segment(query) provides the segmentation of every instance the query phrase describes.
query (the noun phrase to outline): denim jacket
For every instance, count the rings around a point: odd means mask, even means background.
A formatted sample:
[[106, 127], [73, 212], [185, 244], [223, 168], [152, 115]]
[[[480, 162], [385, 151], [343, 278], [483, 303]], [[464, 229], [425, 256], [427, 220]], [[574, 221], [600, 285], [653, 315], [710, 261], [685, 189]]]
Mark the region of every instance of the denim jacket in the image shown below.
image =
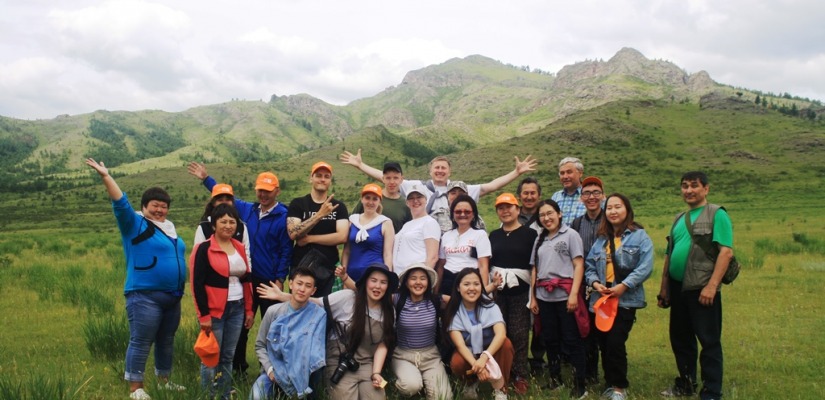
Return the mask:
[[[616, 279], [616, 284], [624, 283], [628, 288], [619, 300], [619, 306], [627, 308], [642, 308], [646, 306], [643, 284], [651, 275], [653, 267], [653, 248], [652, 241], [643, 229], [638, 229], [634, 231], [627, 230], [622, 234], [621, 245], [617, 248], [614, 258], [614, 272]], [[586, 266], [585, 277], [587, 285], [591, 287], [594, 282], [606, 283], [606, 255], [607, 238], [600, 236], [595, 241], [585, 261]], [[593, 306], [599, 297], [598, 294], [590, 297], [589, 309], [593, 312]]]
[[325, 366], [325, 355], [326, 314], [322, 307], [310, 302], [299, 310], [280, 316], [270, 325], [267, 337], [267, 354], [273, 368], [273, 372], [279, 385], [289, 397], [295, 396], [302, 398], [313, 392], [309, 385], [309, 378], [311, 373]]

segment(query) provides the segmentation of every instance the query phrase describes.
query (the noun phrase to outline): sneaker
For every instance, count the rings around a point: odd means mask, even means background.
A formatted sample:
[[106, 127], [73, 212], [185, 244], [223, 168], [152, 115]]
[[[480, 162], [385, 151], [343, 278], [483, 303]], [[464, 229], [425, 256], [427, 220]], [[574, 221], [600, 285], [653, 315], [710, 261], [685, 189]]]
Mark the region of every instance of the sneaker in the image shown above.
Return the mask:
[[693, 396], [693, 391], [682, 388], [678, 386], [671, 386], [661, 392], [660, 391], [660, 395], [664, 397], [686, 397]]
[[602, 393], [600, 397], [600, 398], [605, 399], [609, 399], [611, 398], [614, 391], [615, 390], [611, 387], [607, 387]]
[[181, 392], [186, 390], [186, 387], [182, 385], [177, 384], [170, 381], [168, 381], [160, 384], [159, 383], [158, 388], [162, 390], [173, 391]]
[[626, 392], [614, 390], [609, 398], [609, 400], [626, 400], [627, 398]]
[[130, 399], [135, 400], [151, 400], [151, 396], [148, 395], [143, 388], [139, 388], [133, 392], [130, 393]]
[[507, 394], [502, 391], [498, 389], [495, 389], [493, 390], [494, 400], [507, 400], [508, 398]]
[[462, 395], [462, 398], [466, 400], [476, 400], [479, 398], [477, 390], [478, 386], [478, 382], [475, 382], [471, 384], [468, 384], [464, 387]]
[[516, 377], [513, 384], [514, 390], [517, 394], [522, 395], [526, 395], [529, 390], [529, 384], [527, 380], [525, 378], [521, 377]]

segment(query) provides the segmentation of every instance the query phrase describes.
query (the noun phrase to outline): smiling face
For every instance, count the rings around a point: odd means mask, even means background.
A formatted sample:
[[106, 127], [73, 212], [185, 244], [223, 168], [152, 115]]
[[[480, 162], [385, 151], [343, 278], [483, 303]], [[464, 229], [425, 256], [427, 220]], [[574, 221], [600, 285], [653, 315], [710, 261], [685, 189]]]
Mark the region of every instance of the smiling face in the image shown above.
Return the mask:
[[426, 215], [426, 206], [427, 200], [424, 195], [414, 192], [407, 196], [406, 204], [410, 209], [413, 216], [419, 216]]
[[159, 222], [165, 222], [168, 212], [169, 205], [165, 202], [157, 200], [151, 200], [142, 208], [142, 212], [144, 216], [148, 219], [153, 220]]
[[705, 205], [707, 201], [706, 198], [709, 191], [709, 186], [704, 186], [698, 178], [693, 180], [686, 180], [681, 183], [681, 193], [684, 200], [691, 208], [696, 208]]
[[521, 191], [519, 195], [522, 205], [525, 210], [534, 211], [537, 204], [539, 200], [539, 196], [538, 185], [534, 183], [526, 183], [522, 185]]
[[467, 304], [476, 304], [482, 293], [482, 288], [481, 281], [478, 275], [474, 273], [471, 273], [464, 276], [459, 283], [459, 293], [466, 306]]
[[473, 210], [471, 205], [463, 200], [455, 205], [453, 212], [453, 218], [459, 228], [466, 228], [470, 227], [472, 222], [474, 218]]
[[276, 203], [278, 194], [280, 193], [280, 189], [276, 187], [273, 191], [268, 191], [261, 189], [256, 190], [256, 195], [257, 199], [261, 206], [261, 209], [266, 210], [272, 207]]
[[560, 181], [563, 186], [565, 191], [569, 193], [573, 191], [579, 187], [581, 182], [582, 172], [577, 169], [575, 163], [567, 163], [562, 165], [559, 169], [559, 173]]
[[409, 290], [411, 297], [417, 301], [421, 299], [428, 289], [429, 281], [427, 273], [420, 269], [415, 269], [407, 274], [407, 278], [406, 285]]
[[499, 204], [496, 208], [496, 212], [498, 217], [500, 221], [503, 225], [507, 225], [512, 223], [518, 219], [519, 212], [519, 208], [517, 206], [510, 204]]
[[299, 305], [304, 305], [316, 291], [315, 280], [313, 277], [305, 275], [296, 274], [289, 282], [289, 288], [293, 301]]
[[378, 207], [381, 203], [381, 198], [371, 193], [367, 193], [362, 196], [361, 201], [365, 211], [370, 211], [377, 212]]
[[561, 214], [554, 209], [551, 205], [547, 204], [543, 204], [538, 211], [539, 212], [538, 216], [542, 226], [546, 228], [550, 233], [554, 233], [559, 230], [561, 219]]
[[601, 207], [601, 203], [603, 199], [604, 195], [602, 188], [595, 184], [591, 184], [582, 188], [582, 191], [580, 199], [584, 204], [587, 210], [593, 212], [597, 211]]
[[605, 211], [605, 215], [607, 219], [614, 227], [617, 231], [621, 227], [623, 222], [627, 219], [627, 209], [622, 199], [616, 196], [614, 196], [609, 198], [606, 204]]
[[385, 273], [378, 271], [373, 271], [368, 277], [366, 281], [366, 292], [369, 300], [376, 303], [379, 302], [383, 298], [387, 291], [389, 283], [389, 279]]
[[332, 173], [325, 168], [319, 168], [312, 174], [310, 178], [310, 182], [314, 191], [320, 194], [325, 194], [329, 189], [331, 185], [332, 177]]
[[213, 227], [215, 236], [220, 240], [227, 241], [234, 235], [237, 229], [237, 220], [229, 215], [223, 215], [215, 221], [213, 221]]
[[430, 175], [433, 182], [436, 186], [446, 186], [451, 173], [449, 165], [447, 161], [442, 160], [438, 160], [433, 162], [430, 168]]

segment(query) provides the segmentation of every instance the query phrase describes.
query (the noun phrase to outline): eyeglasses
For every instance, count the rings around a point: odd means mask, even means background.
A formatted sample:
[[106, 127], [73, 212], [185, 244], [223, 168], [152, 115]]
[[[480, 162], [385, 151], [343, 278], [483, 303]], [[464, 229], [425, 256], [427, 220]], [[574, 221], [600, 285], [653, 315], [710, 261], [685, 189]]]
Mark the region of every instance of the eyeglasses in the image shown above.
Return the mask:
[[546, 213], [539, 213], [538, 216], [539, 219], [546, 219], [552, 216], [554, 216], [558, 214], [555, 212], [548, 212]]
[[454, 214], [457, 215], [472, 215], [474, 211], [470, 210], [454, 210]]
[[588, 198], [592, 196], [598, 197], [602, 195], [604, 193], [601, 191], [584, 191], [581, 193], [581, 197], [584, 198]]

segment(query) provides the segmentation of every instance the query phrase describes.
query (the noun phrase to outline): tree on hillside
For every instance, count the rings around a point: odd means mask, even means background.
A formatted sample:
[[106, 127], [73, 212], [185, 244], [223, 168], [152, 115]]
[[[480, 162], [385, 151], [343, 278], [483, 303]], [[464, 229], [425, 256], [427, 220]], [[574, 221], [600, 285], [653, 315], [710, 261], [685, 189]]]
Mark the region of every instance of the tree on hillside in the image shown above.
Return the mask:
[[754, 102], [756, 105], [760, 105], [761, 103], [761, 99], [759, 95], [757, 94], [756, 98]]

